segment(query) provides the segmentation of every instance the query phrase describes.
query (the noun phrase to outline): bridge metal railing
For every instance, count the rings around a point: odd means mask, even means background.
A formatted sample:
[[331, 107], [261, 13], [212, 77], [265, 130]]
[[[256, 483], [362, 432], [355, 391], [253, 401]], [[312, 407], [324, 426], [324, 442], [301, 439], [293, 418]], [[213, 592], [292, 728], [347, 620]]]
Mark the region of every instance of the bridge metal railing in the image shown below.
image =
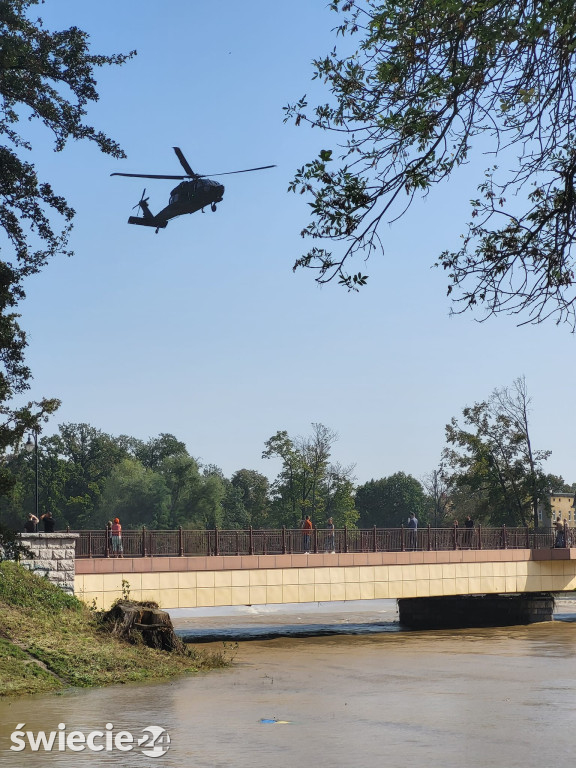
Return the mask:
[[[551, 529], [510, 528], [505, 526], [498, 528], [479, 527], [467, 528], [455, 526], [448, 528], [433, 528], [428, 526], [415, 531], [406, 527], [359, 529], [345, 528], [333, 530], [313, 529], [308, 532], [298, 528], [225, 530], [218, 529], [192, 530], [180, 528], [176, 530], [150, 530], [146, 528], [122, 531], [122, 553], [124, 557], [149, 557], [218, 556], [313, 553], [356, 553], [379, 552], [471, 550], [492, 549], [543, 549], [558, 546], [556, 535]], [[111, 538], [107, 530], [79, 530], [76, 542], [76, 558], [112, 557], [120, 553], [113, 551]], [[561, 547], [576, 546], [576, 529], [565, 528]]]

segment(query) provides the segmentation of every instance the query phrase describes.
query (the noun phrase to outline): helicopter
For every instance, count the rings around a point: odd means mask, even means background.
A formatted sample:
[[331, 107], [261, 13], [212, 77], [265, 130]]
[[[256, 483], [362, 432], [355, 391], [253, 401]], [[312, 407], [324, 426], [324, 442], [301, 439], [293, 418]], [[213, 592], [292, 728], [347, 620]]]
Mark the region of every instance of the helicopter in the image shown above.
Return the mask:
[[[179, 147], [173, 147], [180, 163], [186, 173], [182, 175], [167, 175], [124, 173], [116, 172], [109, 175], [114, 176], [135, 177], [142, 178], [183, 180], [171, 192], [168, 205], [155, 215], [150, 210], [148, 203], [149, 198], [145, 197], [146, 189], [142, 193], [141, 198], [134, 208], [141, 208], [142, 216], [129, 216], [128, 223], [156, 228], [156, 233], [167, 226], [169, 220], [181, 215], [193, 213], [209, 205], [214, 213], [217, 208], [217, 203], [222, 201], [224, 193], [224, 186], [218, 182], [208, 178], [206, 174], [199, 174], [194, 172]], [[256, 171], [275, 167], [275, 164], [260, 167], [222, 173], [213, 175], [217, 176]]]

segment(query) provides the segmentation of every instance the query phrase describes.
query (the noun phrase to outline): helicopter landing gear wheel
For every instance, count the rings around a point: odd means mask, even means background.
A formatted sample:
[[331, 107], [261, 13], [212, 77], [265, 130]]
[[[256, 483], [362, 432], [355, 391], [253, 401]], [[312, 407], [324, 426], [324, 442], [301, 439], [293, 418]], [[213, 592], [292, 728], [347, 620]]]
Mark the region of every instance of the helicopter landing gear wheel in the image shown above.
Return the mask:
[[217, 208], [216, 204], [215, 203], [211, 203], [211, 208], [212, 212], [216, 212]]

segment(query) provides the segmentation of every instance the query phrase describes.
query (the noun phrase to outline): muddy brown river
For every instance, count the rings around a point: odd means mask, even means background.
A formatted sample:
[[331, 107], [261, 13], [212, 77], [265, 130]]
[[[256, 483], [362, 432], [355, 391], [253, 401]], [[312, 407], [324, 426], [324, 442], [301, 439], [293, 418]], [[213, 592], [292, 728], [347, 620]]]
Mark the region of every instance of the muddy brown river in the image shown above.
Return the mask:
[[[381, 601], [375, 609], [333, 612], [296, 609], [290, 615], [254, 610], [243, 615], [174, 616], [175, 625], [187, 633], [218, 632], [229, 638], [234, 627], [243, 628], [244, 636], [272, 627], [332, 626], [344, 634], [301, 637], [241, 640], [233, 667], [160, 685], [123, 686], [0, 702], [0, 766], [35, 768], [94, 766], [185, 768], [309, 768], [368, 768], [385, 765], [395, 768], [487, 768], [538, 768], [574, 766], [576, 716], [576, 604], [566, 600], [559, 606], [558, 622], [496, 629], [414, 632], [397, 631], [392, 601]], [[55, 736], [50, 750], [36, 741], [39, 732]], [[31, 732], [35, 752], [27, 736], [13, 737], [18, 725], [21, 733]], [[161, 738], [144, 729], [149, 726], [165, 730]], [[125, 732], [118, 749], [112, 739], [120, 730]], [[66, 741], [72, 731], [81, 732], [71, 746]], [[145, 754], [157, 747], [163, 754], [157, 757]], [[85, 745], [90, 733], [94, 750]]]

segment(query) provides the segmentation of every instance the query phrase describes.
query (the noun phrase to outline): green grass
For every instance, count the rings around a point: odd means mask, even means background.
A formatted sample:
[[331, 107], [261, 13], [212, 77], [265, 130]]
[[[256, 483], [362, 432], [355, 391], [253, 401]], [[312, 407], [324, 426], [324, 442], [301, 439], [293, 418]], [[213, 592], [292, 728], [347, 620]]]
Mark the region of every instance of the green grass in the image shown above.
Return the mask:
[[24, 692], [45, 691], [57, 690], [61, 685], [57, 679], [38, 665], [32, 662], [26, 653], [6, 639], [0, 638], [0, 687], [4, 695], [12, 695]]
[[[226, 666], [229, 662], [225, 654], [207, 654], [191, 649], [187, 655], [170, 654], [138, 645], [132, 645], [112, 636], [103, 628], [99, 614], [92, 611], [75, 597], [67, 595], [45, 579], [36, 576], [15, 563], [4, 562], [0, 564], [0, 696], [48, 692], [70, 686], [87, 687], [143, 681], [156, 681], [215, 667]], [[37, 662], [44, 663], [45, 669]]]

